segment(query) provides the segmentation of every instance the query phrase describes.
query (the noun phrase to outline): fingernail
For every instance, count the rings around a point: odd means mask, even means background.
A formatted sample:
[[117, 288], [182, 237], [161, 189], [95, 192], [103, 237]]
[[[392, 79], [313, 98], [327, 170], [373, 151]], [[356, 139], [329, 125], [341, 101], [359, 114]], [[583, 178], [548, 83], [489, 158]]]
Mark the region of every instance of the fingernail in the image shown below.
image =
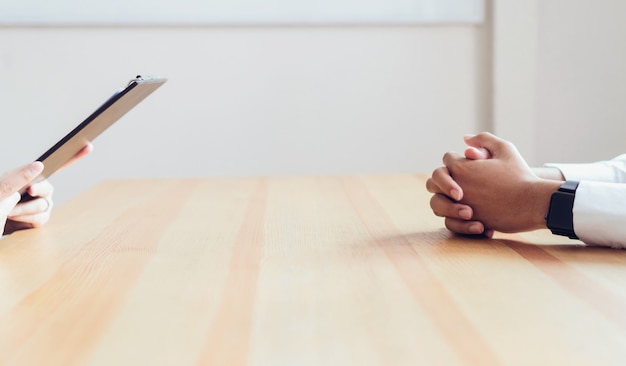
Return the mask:
[[460, 192], [456, 189], [452, 189], [450, 192], [451, 197], [456, 200], [460, 200], [461, 199], [460, 194]]
[[459, 210], [459, 214], [460, 218], [468, 220], [471, 219], [472, 215], [472, 213], [470, 209], [468, 209], [464, 208], [464, 209]]
[[474, 225], [470, 225], [469, 230], [470, 233], [473, 234], [481, 234], [483, 233], [483, 229], [477, 224], [472, 224]]
[[43, 163], [40, 162], [40, 161], [36, 161], [32, 163], [31, 163], [29, 167], [30, 170], [34, 173], [40, 173], [43, 169]]

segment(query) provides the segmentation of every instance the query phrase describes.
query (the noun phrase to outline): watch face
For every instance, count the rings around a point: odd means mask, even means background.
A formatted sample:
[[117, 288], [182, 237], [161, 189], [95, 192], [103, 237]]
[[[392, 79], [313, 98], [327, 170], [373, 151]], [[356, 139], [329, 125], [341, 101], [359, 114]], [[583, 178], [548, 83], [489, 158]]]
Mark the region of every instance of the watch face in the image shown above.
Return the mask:
[[576, 184], [573, 191], [567, 187], [563, 190], [560, 189], [552, 194], [548, 214], [546, 218], [546, 222], [547, 226], [554, 234], [568, 236], [572, 238], [576, 238], [573, 225], [573, 209], [575, 197], [575, 190], [578, 183], [576, 182]]
[[559, 189], [559, 191], [575, 194], [577, 187], [578, 189], [579, 182], [577, 181], [565, 181], [561, 186]]

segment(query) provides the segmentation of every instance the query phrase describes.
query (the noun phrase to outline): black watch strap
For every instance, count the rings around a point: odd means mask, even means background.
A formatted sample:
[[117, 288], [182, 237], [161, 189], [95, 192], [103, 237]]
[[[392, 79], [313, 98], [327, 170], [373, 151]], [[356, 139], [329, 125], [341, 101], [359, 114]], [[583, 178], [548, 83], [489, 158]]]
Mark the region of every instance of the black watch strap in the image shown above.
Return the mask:
[[578, 239], [574, 231], [573, 218], [573, 210], [576, 191], [580, 182], [574, 181], [566, 181], [559, 189], [552, 194], [548, 212], [546, 216], [546, 221], [547, 227], [551, 230], [553, 234], [567, 236], [572, 239]]

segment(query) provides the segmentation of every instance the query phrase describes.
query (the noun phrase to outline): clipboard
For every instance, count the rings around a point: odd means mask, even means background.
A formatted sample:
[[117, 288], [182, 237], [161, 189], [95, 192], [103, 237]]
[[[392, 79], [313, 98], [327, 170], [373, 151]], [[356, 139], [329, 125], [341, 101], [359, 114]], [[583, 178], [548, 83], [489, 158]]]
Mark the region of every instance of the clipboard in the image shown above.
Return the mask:
[[[33, 182], [39, 181], [47, 178], [57, 171], [83, 148], [87, 143], [92, 141], [167, 81], [167, 78], [137, 76], [124, 87], [116, 92], [88, 117], [38, 158], [36, 160], [44, 163], [44, 170]], [[24, 196], [29, 185], [21, 189], [20, 193]]]

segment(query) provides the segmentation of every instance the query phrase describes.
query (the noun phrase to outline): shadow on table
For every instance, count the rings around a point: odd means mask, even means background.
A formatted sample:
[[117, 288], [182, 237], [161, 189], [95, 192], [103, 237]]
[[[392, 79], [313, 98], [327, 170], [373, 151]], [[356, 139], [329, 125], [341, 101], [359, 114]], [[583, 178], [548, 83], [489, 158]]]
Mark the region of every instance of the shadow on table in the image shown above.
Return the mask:
[[565, 260], [569, 262], [591, 263], [596, 262], [608, 263], [612, 262], [626, 264], [626, 250], [593, 246], [587, 246], [581, 242], [559, 237], [544, 233], [508, 234], [496, 234], [495, 238], [490, 238], [457, 235], [445, 229], [435, 231], [411, 233], [377, 238], [376, 244], [388, 250], [394, 247], [403, 247], [412, 250], [417, 254], [434, 255], [456, 255], [489, 256], [499, 256], [503, 254], [502, 249], [510, 249], [528, 260], [535, 262], [551, 262]]

